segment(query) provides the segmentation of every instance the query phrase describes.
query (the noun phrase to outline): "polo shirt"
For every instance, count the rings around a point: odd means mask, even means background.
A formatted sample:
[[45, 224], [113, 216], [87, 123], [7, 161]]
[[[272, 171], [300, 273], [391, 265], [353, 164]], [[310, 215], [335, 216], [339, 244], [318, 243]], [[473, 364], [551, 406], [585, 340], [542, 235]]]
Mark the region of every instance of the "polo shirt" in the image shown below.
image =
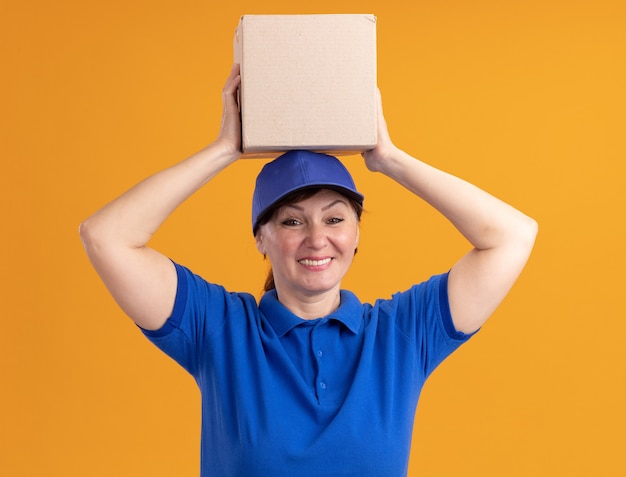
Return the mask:
[[449, 309], [446, 274], [436, 275], [408, 290], [371, 304], [362, 304], [353, 293], [342, 289], [340, 307], [327, 316], [312, 320], [300, 319], [279, 302], [275, 290], [264, 294], [259, 303], [251, 294], [229, 292], [219, 285], [209, 283], [186, 268], [175, 263], [178, 280], [177, 294], [172, 315], [161, 329], [154, 331], [143, 330], [148, 339], [176, 361], [194, 377], [200, 389], [202, 402], [201, 476], [293, 476], [303, 477], [361, 476], [405, 476], [407, 472], [415, 410], [424, 381], [437, 365], [471, 336], [455, 331]]

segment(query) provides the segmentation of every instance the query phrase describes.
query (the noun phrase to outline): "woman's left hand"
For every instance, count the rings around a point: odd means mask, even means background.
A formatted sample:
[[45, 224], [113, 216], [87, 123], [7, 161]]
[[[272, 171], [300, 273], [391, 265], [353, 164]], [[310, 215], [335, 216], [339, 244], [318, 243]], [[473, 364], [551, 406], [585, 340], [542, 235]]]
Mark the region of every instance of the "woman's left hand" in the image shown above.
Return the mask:
[[373, 149], [366, 151], [362, 154], [368, 169], [373, 172], [384, 172], [386, 163], [390, 160], [390, 157], [397, 148], [393, 143], [389, 134], [386, 121], [384, 117], [382, 103], [382, 97], [379, 89], [377, 89], [377, 144]]

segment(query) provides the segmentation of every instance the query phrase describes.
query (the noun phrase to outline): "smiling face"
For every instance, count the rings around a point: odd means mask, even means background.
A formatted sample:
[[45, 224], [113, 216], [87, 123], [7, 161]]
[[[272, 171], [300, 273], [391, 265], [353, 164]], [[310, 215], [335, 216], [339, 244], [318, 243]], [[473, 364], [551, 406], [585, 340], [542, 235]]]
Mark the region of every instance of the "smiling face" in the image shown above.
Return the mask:
[[352, 262], [359, 238], [358, 217], [350, 202], [344, 195], [332, 190], [322, 189], [314, 195], [298, 202], [284, 205], [277, 209], [268, 221], [260, 227], [256, 235], [257, 247], [261, 253], [266, 254], [271, 262], [277, 291], [281, 301], [296, 299], [300, 300], [326, 294], [338, 296], [341, 282]]

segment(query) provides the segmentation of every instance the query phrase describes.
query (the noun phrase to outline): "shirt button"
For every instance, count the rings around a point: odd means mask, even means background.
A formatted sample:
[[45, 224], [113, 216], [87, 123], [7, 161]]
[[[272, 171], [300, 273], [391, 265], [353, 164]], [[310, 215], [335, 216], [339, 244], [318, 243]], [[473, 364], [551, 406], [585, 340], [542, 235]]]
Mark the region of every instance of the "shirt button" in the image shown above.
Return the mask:
[[327, 386], [325, 382], [320, 382], [320, 385], [321, 389], [326, 389]]
[[320, 350], [317, 351], [317, 356], [321, 358], [323, 356], [323, 352]]

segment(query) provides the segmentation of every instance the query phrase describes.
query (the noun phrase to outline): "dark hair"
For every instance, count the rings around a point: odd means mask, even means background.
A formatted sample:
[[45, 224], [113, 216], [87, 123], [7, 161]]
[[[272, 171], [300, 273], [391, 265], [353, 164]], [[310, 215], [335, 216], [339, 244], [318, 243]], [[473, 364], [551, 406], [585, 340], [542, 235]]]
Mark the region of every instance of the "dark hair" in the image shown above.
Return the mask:
[[[310, 187], [312, 188], [301, 189], [288, 194], [279, 200], [260, 216], [254, 229], [255, 237], [260, 227], [270, 221], [276, 212], [283, 206], [300, 202], [305, 200], [313, 196], [322, 190], [335, 190], [328, 187]], [[363, 211], [363, 206], [361, 202], [337, 191], [346, 197], [354, 211], [359, 222]], [[263, 290], [265, 292], [275, 289], [274, 277], [272, 269], [270, 268], [267, 275]]]

